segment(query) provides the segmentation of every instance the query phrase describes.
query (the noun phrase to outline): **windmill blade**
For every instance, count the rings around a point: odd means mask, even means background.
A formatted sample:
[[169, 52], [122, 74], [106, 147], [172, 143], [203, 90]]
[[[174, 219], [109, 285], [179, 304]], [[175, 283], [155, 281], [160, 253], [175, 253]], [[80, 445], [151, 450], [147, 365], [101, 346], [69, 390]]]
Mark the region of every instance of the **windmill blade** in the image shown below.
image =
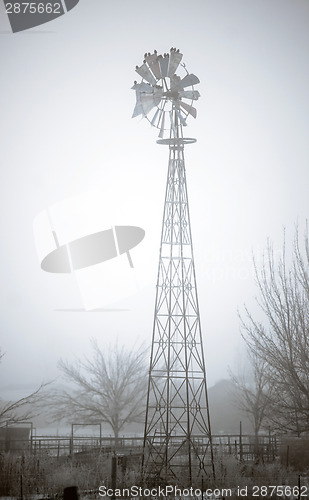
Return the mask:
[[197, 114], [197, 109], [192, 106], [188, 104], [181, 101], [179, 101], [180, 106], [184, 108], [189, 114], [195, 118], [196, 118]]
[[186, 126], [187, 126], [186, 120], [185, 120], [181, 114], [181, 112], [177, 109], [175, 109], [176, 114], [180, 121], [181, 125]]
[[160, 108], [158, 108], [155, 113], [151, 121], [151, 125], [154, 126], [156, 126], [156, 121], [158, 124], [160, 120], [161, 119], [157, 120], [160, 110], [161, 112]]
[[178, 85], [178, 88], [181, 90], [188, 86], [192, 86], [201, 82], [200, 81], [194, 74], [188, 74], [182, 79]]
[[160, 130], [159, 137], [162, 138], [163, 138], [164, 134], [165, 116], [165, 112], [163, 110], [161, 115], [162, 117], [162, 118]]
[[170, 118], [171, 128], [174, 134], [174, 138], [176, 135], [176, 129], [173, 117], [173, 111], [169, 111]]
[[161, 72], [160, 67], [158, 61], [159, 60], [155, 60], [150, 66], [150, 68], [152, 72], [158, 80], [159, 79], [161, 78]]
[[174, 91], [178, 92], [179, 90], [179, 85], [181, 81], [181, 78], [177, 75], [176, 74], [172, 76], [170, 80], [171, 88], [172, 91]]
[[183, 55], [179, 52], [172, 51], [170, 52], [168, 69], [168, 74], [167, 76], [171, 78], [175, 73], [179, 65]]
[[151, 64], [156, 60], [157, 56], [157, 54], [155, 53], [151, 54], [145, 54], [145, 58], [144, 56], [145, 61], [149, 64]]
[[143, 64], [143, 65], [139, 67], [137, 66], [135, 71], [144, 79], [152, 85], [156, 85], [156, 80], [155, 78], [149, 69], [146, 63]]
[[167, 77], [168, 72], [168, 68], [169, 58], [160, 56], [158, 59], [159, 67], [160, 67], [161, 77], [163, 78]]
[[186, 90], [188, 91], [181, 90], [183, 91], [179, 91], [179, 96], [183, 98], [194, 100], [199, 100], [197, 99], [201, 96], [200, 95], [199, 91], [195, 90]]
[[161, 74], [160, 67], [158, 62], [158, 58], [156, 53], [152, 53], [154, 54], [148, 55], [145, 58], [145, 59], [151, 70], [157, 79], [159, 79], [161, 78]]
[[137, 83], [132, 86], [131, 89], [141, 92], [151, 93], [153, 92], [153, 88], [150, 84], [143, 82], [139, 83]]

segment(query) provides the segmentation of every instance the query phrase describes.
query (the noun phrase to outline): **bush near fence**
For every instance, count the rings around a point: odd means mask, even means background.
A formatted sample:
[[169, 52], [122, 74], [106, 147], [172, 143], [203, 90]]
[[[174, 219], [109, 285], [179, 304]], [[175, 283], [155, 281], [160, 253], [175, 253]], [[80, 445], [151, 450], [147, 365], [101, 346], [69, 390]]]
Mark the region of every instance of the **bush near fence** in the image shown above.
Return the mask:
[[50, 496], [62, 493], [64, 488], [73, 484], [80, 488], [89, 490], [97, 488], [103, 482], [109, 480], [111, 471], [109, 458], [105, 456], [94, 454], [86, 462], [68, 457], [52, 457], [48, 456], [39, 458], [32, 456], [17, 456], [14, 454], [2, 454], [0, 456], [0, 496], [11, 496], [19, 498], [27, 498], [31, 495], [37, 494]]
[[288, 466], [290, 465], [299, 470], [302, 471], [309, 469], [309, 436], [296, 437], [288, 436], [282, 436], [280, 448], [279, 452], [281, 464]]

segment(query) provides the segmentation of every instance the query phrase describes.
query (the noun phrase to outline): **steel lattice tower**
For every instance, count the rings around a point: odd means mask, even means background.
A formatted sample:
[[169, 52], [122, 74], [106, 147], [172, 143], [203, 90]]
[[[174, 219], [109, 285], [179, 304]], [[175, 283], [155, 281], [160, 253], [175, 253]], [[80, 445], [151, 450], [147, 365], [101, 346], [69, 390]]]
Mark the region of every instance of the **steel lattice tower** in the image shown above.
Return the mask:
[[[148, 389], [143, 449], [143, 474], [165, 483], [171, 482], [184, 486], [201, 485], [204, 478], [214, 475], [213, 456], [205, 368], [193, 252], [184, 156], [184, 145], [196, 141], [182, 136], [188, 114], [196, 117], [196, 110], [192, 105], [193, 100], [197, 100], [200, 94], [192, 86], [200, 82], [196, 76], [188, 73], [183, 65], [186, 75], [182, 79], [175, 74], [183, 55], [173, 47], [168, 55], [158, 56], [156, 52], [147, 54], [141, 67], [136, 66], [136, 71], [143, 79], [141, 83], [134, 83], [137, 100], [133, 116], [143, 115], [160, 130], [158, 143], [169, 145], [169, 158], [158, 271]], [[190, 105], [182, 100], [191, 100]], [[168, 138], [163, 138], [167, 131]]]

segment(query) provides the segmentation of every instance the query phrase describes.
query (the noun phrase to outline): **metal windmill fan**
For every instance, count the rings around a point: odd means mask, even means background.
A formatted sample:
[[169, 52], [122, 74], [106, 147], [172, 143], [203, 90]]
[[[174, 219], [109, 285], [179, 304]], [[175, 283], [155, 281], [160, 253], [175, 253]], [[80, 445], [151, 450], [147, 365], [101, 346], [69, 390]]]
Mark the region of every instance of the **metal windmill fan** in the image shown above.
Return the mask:
[[[187, 126], [186, 119], [190, 115], [196, 118], [197, 114], [197, 109], [191, 104], [198, 99], [200, 95], [198, 91], [194, 89], [194, 85], [199, 84], [199, 79], [193, 74], [189, 74], [185, 66], [181, 61], [183, 56], [179, 49], [171, 48], [170, 52], [163, 55], [158, 55], [156, 50], [153, 54], [147, 52], [144, 56], [144, 62], [140, 67], [136, 65], [136, 71], [142, 78], [141, 83], [134, 82], [132, 89], [136, 91], [136, 104], [131, 118], [141, 115], [147, 118], [151, 125], [159, 129], [159, 137], [163, 139], [165, 131], [169, 131], [171, 136], [176, 136], [177, 127], [176, 120], [183, 126]], [[183, 78], [175, 73], [180, 66], [185, 74]], [[192, 89], [186, 90], [189, 86]]]

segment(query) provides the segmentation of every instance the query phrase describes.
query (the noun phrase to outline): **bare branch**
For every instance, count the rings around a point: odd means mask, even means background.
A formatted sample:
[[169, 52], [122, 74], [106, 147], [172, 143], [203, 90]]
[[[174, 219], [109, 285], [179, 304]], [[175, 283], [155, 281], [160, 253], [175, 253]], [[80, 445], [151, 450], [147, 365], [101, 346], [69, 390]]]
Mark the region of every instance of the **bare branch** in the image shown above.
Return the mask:
[[245, 317], [241, 319], [242, 335], [253, 357], [261, 363], [268, 386], [273, 388], [270, 398], [271, 411], [267, 410], [267, 418], [271, 420], [274, 428], [300, 433], [309, 430], [309, 340], [308, 336], [309, 326], [309, 260], [308, 229], [307, 224], [303, 245], [301, 246], [297, 226], [295, 232], [292, 261], [288, 266], [285, 232], [284, 236], [282, 256], [276, 261], [271, 243], [269, 241], [260, 270], [254, 260], [255, 276], [258, 292], [257, 303], [265, 318], [263, 323], [256, 320], [245, 306]]
[[139, 421], [144, 411], [144, 400], [146, 392], [146, 377], [147, 371], [145, 361], [146, 349], [142, 348], [130, 350], [120, 346], [116, 343], [103, 350], [100, 349], [96, 341], [92, 339], [92, 358], [77, 359], [73, 364], [60, 359], [59, 367], [63, 374], [65, 379], [73, 385], [72, 389], [56, 390], [50, 394], [49, 408], [51, 409], [53, 420], [63, 418], [72, 420], [72, 414], [82, 422], [104, 422], [111, 426], [116, 438], [127, 423]]
[[15, 401], [4, 401], [0, 399], [0, 425], [7, 421], [13, 422], [15, 423], [30, 419], [38, 415], [38, 410], [42, 404], [46, 397], [45, 390], [52, 382], [45, 382], [40, 385], [35, 391], [30, 394]]

